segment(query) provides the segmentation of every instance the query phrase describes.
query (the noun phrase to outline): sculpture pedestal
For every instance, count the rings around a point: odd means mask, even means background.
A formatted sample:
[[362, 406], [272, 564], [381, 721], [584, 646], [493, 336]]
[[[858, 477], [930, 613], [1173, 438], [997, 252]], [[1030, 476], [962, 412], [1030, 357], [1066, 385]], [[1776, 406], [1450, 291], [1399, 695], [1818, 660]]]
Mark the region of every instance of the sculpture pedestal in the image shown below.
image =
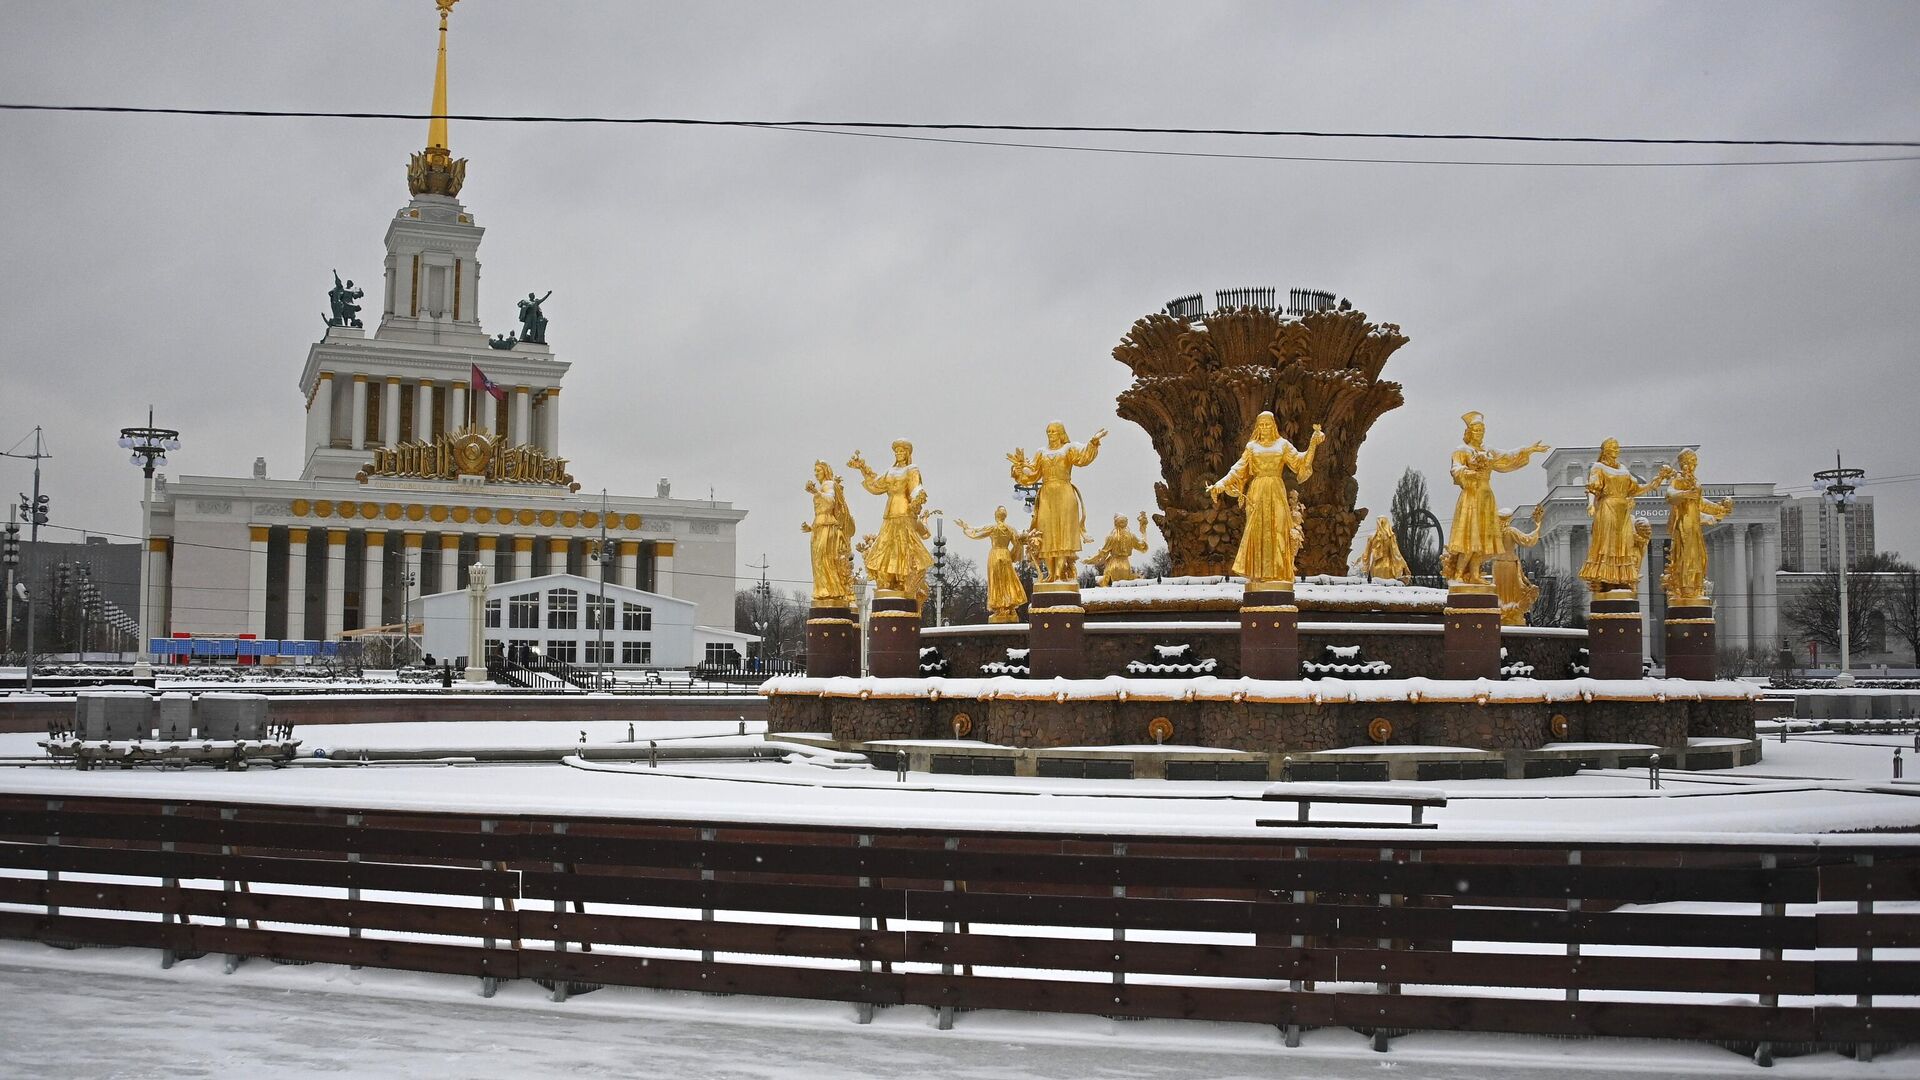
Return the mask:
[[806, 628], [808, 676], [821, 678], [859, 675], [858, 658], [858, 626], [846, 608], [837, 606], [823, 607], [816, 606], [811, 609]]
[[1500, 678], [1501, 659], [1500, 650], [1501, 609], [1498, 597], [1493, 585], [1450, 583], [1443, 625], [1443, 677], [1449, 679]]
[[1241, 676], [1255, 679], [1293, 680], [1299, 677], [1298, 611], [1294, 603], [1293, 582], [1249, 581], [1244, 591], [1240, 610]]
[[868, 668], [871, 676], [883, 678], [919, 678], [920, 616], [917, 601], [904, 593], [893, 590], [880, 590], [875, 594], [869, 622]]
[[1036, 583], [1031, 596], [1028, 619], [1030, 678], [1085, 678], [1087, 664], [1084, 643], [1085, 615], [1076, 581]]
[[1640, 679], [1642, 675], [1642, 619], [1637, 593], [1624, 589], [1595, 593], [1590, 605], [1588, 634], [1590, 676], [1597, 679]]
[[1666, 673], [1668, 677], [1697, 680], [1713, 680], [1717, 673], [1714, 616], [1710, 601], [1696, 604], [1668, 606], [1665, 624]]

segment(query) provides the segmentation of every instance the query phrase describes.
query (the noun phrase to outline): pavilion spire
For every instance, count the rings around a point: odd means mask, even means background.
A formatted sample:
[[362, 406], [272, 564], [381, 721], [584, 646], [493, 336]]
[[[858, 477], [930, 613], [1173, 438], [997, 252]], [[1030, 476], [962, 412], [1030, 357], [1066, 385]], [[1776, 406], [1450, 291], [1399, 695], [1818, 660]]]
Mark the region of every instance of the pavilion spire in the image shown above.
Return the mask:
[[457, 196], [464, 181], [466, 159], [452, 159], [449, 150], [447, 111], [447, 37], [449, 16], [457, 0], [435, 0], [440, 16], [438, 50], [427, 146], [423, 151], [412, 156], [408, 168], [409, 191], [416, 196], [426, 194]]

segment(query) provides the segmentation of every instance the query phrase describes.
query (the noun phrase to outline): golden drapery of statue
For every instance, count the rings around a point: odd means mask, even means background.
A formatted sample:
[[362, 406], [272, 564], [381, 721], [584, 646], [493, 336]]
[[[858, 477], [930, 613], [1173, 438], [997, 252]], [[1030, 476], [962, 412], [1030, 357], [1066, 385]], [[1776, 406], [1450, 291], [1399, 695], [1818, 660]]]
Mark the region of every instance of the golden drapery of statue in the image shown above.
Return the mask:
[[1705, 499], [1697, 474], [1697, 452], [1689, 448], [1678, 455], [1676, 474], [1671, 478], [1666, 497], [1669, 508], [1668, 526], [1670, 546], [1661, 582], [1670, 607], [1706, 605], [1710, 583], [1706, 576], [1709, 560], [1703, 531], [1730, 514], [1734, 508], [1731, 499], [1715, 502]]
[[1018, 621], [1018, 608], [1027, 601], [1027, 595], [1015, 568], [1016, 554], [1027, 542], [1030, 533], [1017, 530], [1007, 523], [1007, 508], [999, 505], [995, 511], [993, 524], [979, 528], [972, 527], [962, 520], [955, 518], [956, 526], [969, 538], [989, 542], [989, 552], [986, 565], [987, 603], [990, 613], [989, 623], [1009, 623]]
[[1326, 435], [1316, 424], [1304, 451], [1281, 436], [1274, 414], [1265, 411], [1256, 418], [1251, 438], [1227, 474], [1206, 488], [1209, 496], [1217, 502], [1223, 494], [1238, 499], [1245, 513], [1245, 525], [1232, 570], [1252, 583], [1289, 583], [1294, 579], [1295, 561], [1303, 534], [1303, 523], [1284, 481], [1290, 470], [1298, 483], [1312, 478], [1314, 453]]
[[861, 474], [863, 487], [871, 494], [887, 496], [881, 529], [861, 547], [866, 572], [878, 588], [918, 598], [926, 593], [925, 573], [934, 563], [925, 541], [927, 532], [923, 517], [927, 497], [918, 467], [912, 463], [912, 444], [904, 439], [893, 442], [894, 465], [883, 473], [876, 473], [857, 450], [847, 464]]
[[1483, 570], [1486, 561], [1499, 551], [1501, 542], [1498, 508], [1491, 487], [1491, 474], [1513, 472], [1525, 466], [1533, 454], [1546, 452], [1550, 447], [1539, 442], [1509, 453], [1484, 447], [1485, 428], [1483, 414], [1472, 410], [1461, 417], [1466, 426], [1462, 445], [1452, 453], [1449, 477], [1460, 489], [1441, 568], [1447, 580], [1469, 585], [1485, 585]]
[[1619, 442], [1611, 437], [1603, 442], [1598, 461], [1590, 468], [1586, 488], [1589, 497], [1588, 511], [1592, 521], [1590, 546], [1579, 576], [1596, 593], [1614, 590], [1637, 590], [1643, 554], [1636, 551], [1635, 522], [1633, 512], [1636, 498], [1662, 487], [1672, 475], [1672, 469], [1664, 465], [1651, 481], [1642, 482], [1619, 464]]
[[851, 546], [855, 525], [845, 497], [844, 483], [825, 461], [816, 461], [813, 478], [804, 488], [812, 496], [813, 518], [801, 526], [802, 531], [810, 534], [810, 552], [813, 575], [813, 603], [815, 607], [854, 606], [854, 589], [852, 577]]
[[1087, 541], [1084, 506], [1078, 490], [1072, 482], [1073, 468], [1091, 464], [1097, 457], [1100, 443], [1107, 433], [1103, 428], [1081, 445], [1071, 442], [1062, 423], [1052, 422], [1046, 428], [1047, 446], [1029, 457], [1021, 447], [1007, 456], [1015, 484], [1040, 485], [1031, 529], [1038, 534], [1043, 581], [1074, 581], [1080, 554]]
[[1130, 561], [1134, 554], [1147, 552], [1148, 546], [1144, 538], [1149, 517], [1144, 511], [1138, 515], [1139, 534], [1132, 531], [1124, 514], [1114, 516], [1113, 529], [1093, 556], [1085, 560], [1085, 564], [1099, 571], [1098, 584], [1103, 587], [1118, 581], [1132, 580], [1137, 577]]
[[1539, 595], [1539, 587], [1528, 578], [1518, 556], [1518, 547], [1534, 547], [1539, 541], [1540, 524], [1545, 509], [1537, 504], [1531, 517], [1535, 528], [1530, 532], [1524, 532], [1512, 524], [1513, 510], [1503, 508], [1499, 512], [1499, 548], [1492, 560], [1492, 578], [1501, 611], [1502, 625], [1526, 625], [1527, 616]]
[[538, 484], [565, 487], [574, 492], [580, 487], [567, 469], [568, 459], [552, 456], [538, 446], [509, 444], [505, 434], [492, 434], [469, 427], [436, 435], [430, 440], [402, 442], [392, 448], [373, 448], [373, 460], [355, 474], [361, 484], [374, 477], [441, 480], [453, 480], [463, 476], [478, 476], [490, 483]]
[[1375, 580], [1399, 580], [1405, 582], [1411, 580], [1411, 571], [1402, 554], [1389, 517], [1377, 517], [1376, 528], [1367, 539], [1357, 565], [1365, 575]]

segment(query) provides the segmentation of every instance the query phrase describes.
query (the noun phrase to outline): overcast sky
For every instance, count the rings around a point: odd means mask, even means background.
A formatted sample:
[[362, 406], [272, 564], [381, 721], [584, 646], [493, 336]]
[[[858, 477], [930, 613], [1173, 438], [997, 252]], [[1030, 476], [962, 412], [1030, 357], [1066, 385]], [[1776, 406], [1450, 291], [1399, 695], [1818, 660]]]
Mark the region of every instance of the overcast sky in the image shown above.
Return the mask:
[[[470, 161], [463, 201], [484, 227], [482, 317], [489, 333], [514, 329], [513, 297], [551, 288], [549, 342], [571, 363], [562, 445], [586, 490], [648, 495], [664, 475], [678, 497], [717, 496], [747, 510], [738, 555], [801, 583], [809, 465], [914, 438], [934, 505], [976, 521], [1010, 498], [1003, 455], [1061, 418], [1076, 438], [1111, 427], [1105, 453], [1080, 476], [1091, 519], [1152, 508], [1157, 466], [1143, 431], [1113, 416], [1129, 374], [1109, 353], [1134, 320], [1181, 293], [1249, 285], [1326, 288], [1412, 338], [1387, 366], [1408, 402], [1377, 422], [1361, 456], [1361, 502], [1383, 512], [1395, 478], [1410, 464], [1440, 487], [1464, 409], [1485, 410], [1493, 445], [1699, 442], [1707, 482], [1764, 481], [1803, 488], [1838, 448], [1873, 477], [1917, 474], [1915, 302], [1920, 287], [1920, 162], [1685, 168], [1507, 168], [1203, 159], [949, 145], [778, 130], [453, 124], [452, 150]], [[1812, 4], [664, 4], [462, 1], [452, 19], [450, 108], [455, 112], [1134, 125], [1682, 137], [1920, 139], [1920, 4]], [[172, 473], [244, 476], [260, 454], [276, 478], [298, 474], [303, 409], [295, 381], [324, 313], [331, 271], [373, 282], [425, 122], [177, 118], [1, 113], [0, 447], [44, 423], [57, 521], [97, 530], [137, 533], [139, 478], [113, 440], [146, 409], [185, 434]], [[425, 112], [437, 25], [431, 3], [88, 3], [0, 3], [0, 101]], [[1530, 148], [1498, 144], [1061, 136], [1054, 141], [1251, 153], [1478, 159], [1722, 161], [1917, 153], [1754, 148]], [[1920, 557], [1920, 483], [1875, 486], [1881, 546]], [[1498, 485], [1502, 502], [1527, 501], [1545, 487], [1536, 467]], [[0, 462], [7, 495], [30, 482], [23, 462]], [[877, 524], [880, 500], [862, 496], [853, 508], [865, 531]]]

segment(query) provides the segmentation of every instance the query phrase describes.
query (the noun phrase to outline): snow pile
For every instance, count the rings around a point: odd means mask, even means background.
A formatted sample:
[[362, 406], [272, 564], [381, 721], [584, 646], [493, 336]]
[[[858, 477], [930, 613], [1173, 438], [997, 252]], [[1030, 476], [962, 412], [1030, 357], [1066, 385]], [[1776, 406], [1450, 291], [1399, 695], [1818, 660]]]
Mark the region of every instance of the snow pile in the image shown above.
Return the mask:
[[[1230, 610], [1239, 608], [1244, 592], [1245, 579], [1208, 576], [1130, 580], [1082, 590], [1082, 603], [1088, 610], [1121, 611], [1132, 609], [1159, 609]], [[1354, 610], [1439, 611], [1445, 606], [1446, 590], [1405, 585], [1395, 581], [1321, 575], [1297, 579], [1294, 586], [1295, 602], [1304, 608], [1327, 610]]]
[[1377, 703], [1550, 703], [1566, 701], [1751, 701], [1763, 695], [1760, 688], [1745, 682], [1648, 678], [1633, 680], [1599, 680], [1588, 678], [1507, 682], [1487, 679], [1449, 680], [1422, 677], [1360, 681], [1331, 678], [1316, 680], [1221, 679], [1212, 675], [1173, 681], [1112, 676], [1096, 679], [1062, 679], [1029, 680], [1006, 677], [912, 679], [781, 676], [769, 680], [759, 688], [762, 696], [848, 697], [866, 699], [930, 699], [1096, 701], [1216, 701], [1305, 704]]

